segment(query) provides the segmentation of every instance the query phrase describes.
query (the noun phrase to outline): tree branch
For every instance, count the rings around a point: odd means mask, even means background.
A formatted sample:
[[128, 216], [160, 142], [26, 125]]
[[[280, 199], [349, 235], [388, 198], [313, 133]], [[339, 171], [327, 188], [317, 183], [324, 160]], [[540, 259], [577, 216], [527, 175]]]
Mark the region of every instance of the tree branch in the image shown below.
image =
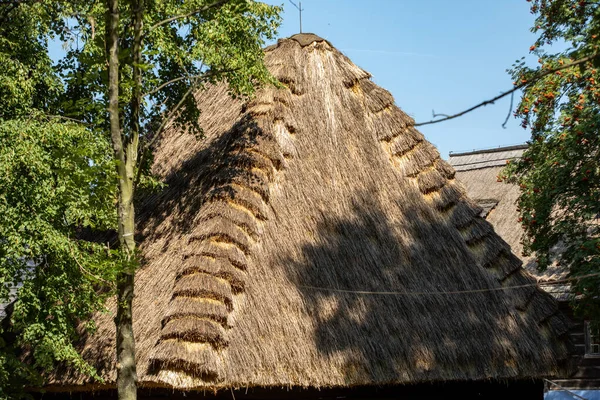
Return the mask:
[[74, 261], [75, 261], [79, 268], [82, 273], [91, 277], [103, 283], [108, 287], [114, 290], [115, 288], [114, 282], [110, 282], [97, 275], [94, 274], [88, 270], [84, 268], [82, 264], [79, 261], [73, 251], [73, 249], [69, 239], [69, 249], [72, 257]]
[[108, 64], [108, 107], [110, 132], [111, 140], [115, 157], [119, 162], [119, 175], [121, 175], [120, 170], [125, 164], [125, 157], [122, 140], [119, 113], [119, 62], [118, 58], [119, 52], [119, 38], [118, 33], [119, 19], [118, 0], [108, 0], [108, 11], [106, 17], [106, 36]]
[[436, 114], [435, 110], [432, 110], [432, 118], [441, 117], [439, 116], [444, 117], [448, 117], [448, 115], [447, 114], [437, 113]]
[[144, 97], [151, 95], [159, 91], [165, 87], [169, 85], [185, 79], [196, 80], [200, 79], [205, 78], [223, 73], [227, 73], [232, 72], [239, 70], [239, 68], [234, 69], [224, 70], [213, 72], [214, 71], [209, 71], [201, 74], [188, 76], [182, 76], [173, 79], [162, 84], [156, 88], [142, 95]]
[[185, 14], [174, 16], [163, 20], [156, 23], [149, 28], [148, 32], [153, 30], [165, 24], [167, 24], [178, 19], [186, 18], [198, 13], [206, 11], [214, 7], [218, 7], [225, 4], [230, 0], [220, 0]]
[[135, 179], [134, 183], [134, 187], [137, 187], [140, 179], [146, 154], [148, 150], [160, 135], [167, 125], [172, 119], [176, 114], [182, 106], [187, 98], [193, 91], [196, 88], [198, 81], [196, 78], [190, 87], [182, 97], [178, 103], [168, 114], [163, 120], [155, 132], [151, 139], [146, 142], [142, 147], [140, 156], [139, 157], [138, 168]]
[[61, 119], [67, 121], [79, 123], [85, 125], [93, 125], [91, 124], [81, 120], [69, 117], [58, 115], [46, 115], [46, 117], [50, 119], [52, 118], [57, 119]]
[[511, 97], [509, 109], [508, 113], [505, 120], [502, 125], [502, 128], [506, 129], [506, 125], [509, 120], [510, 116], [512, 112], [514, 99], [514, 93], [515, 92], [511, 93]]
[[427, 125], [442, 122], [462, 116], [479, 108], [493, 103], [498, 100], [508, 95], [509, 95], [522, 88], [530, 86], [546, 76], [565, 69], [593, 60], [600, 55], [600, 53], [597, 53], [583, 58], [550, 70], [545, 71], [541, 73], [536, 77], [524, 83], [519, 84], [512, 89], [501, 94], [491, 99], [482, 102], [470, 108], [458, 113], [441, 119], [418, 123], [414, 123], [414, 127]]
[[144, 144], [143, 149], [148, 149], [153, 143], [173, 117], [180, 109], [187, 98], [192, 92], [196, 87], [197, 81], [194, 82], [182, 97], [176, 106], [168, 113], [167, 117], [164, 118], [162, 122], [157, 129], [153, 137], [149, 141]]
[[165, 87], [169, 85], [177, 82], [182, 80], [189, 79], [200, 78], [205, 76], [205, 74], [199, 74], [201, 75], [185, 76], [181, 76], [177, 78], [173, 79], [162, 84], [156, 88], [148, 92], [143, 94], [143, 97], [145, 97], [153, 94], [159, 91]]

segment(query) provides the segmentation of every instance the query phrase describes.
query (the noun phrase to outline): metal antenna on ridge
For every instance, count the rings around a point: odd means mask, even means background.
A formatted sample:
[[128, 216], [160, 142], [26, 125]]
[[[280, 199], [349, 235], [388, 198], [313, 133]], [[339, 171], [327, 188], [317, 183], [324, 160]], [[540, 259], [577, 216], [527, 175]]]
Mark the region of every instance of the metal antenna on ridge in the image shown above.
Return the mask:
[[301, 2], [297, 3], [300, 5], [296, 5], [292, 0], [289, 0], [289, 1], [292, 5], [298, 9], [299, 13], [300, 29], [300, 33], [302, 33], [302, 11], [304, 11], [305, 10], [301, 8]]

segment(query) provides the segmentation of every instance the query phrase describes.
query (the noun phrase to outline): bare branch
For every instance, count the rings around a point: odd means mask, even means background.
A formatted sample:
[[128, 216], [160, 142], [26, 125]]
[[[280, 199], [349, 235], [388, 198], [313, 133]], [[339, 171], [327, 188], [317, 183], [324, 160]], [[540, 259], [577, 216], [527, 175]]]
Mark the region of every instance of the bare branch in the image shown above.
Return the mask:
[[520, 89], [530, 86], [546, 76], [565, 69], [590, 61], [598, 57], [600, 53], [591, 55], [561, 66], [553, 69], [547, 70], [539, 74], [539, 75], [528, 81], [515, 86], [514, 88], [499, 95], [491, 99], [482, 102], [470, 108], [458, 113], [441, 119], [418, 123], [415, 123], [414, 126], [422, 126], [442, 122], [462, 116], [479, 108], [490, 104], [494, 104], [494, 102], [506, 96], [511, 94]]
[[435, 110], [432, 109], [432, 118], [435, 118], [440, 116], [443, 117], [448, 117], [448, 115], [446, 114], [436, 113]]
[[163, 20], [156, 23], [149, 28], [148, 32], [153, 30], [163, 25], [179, 19], [186, 18], [191, 16], [195, 14], [203, 12], [215, 7], [219, 7], [227, 3], [230, 0], [220, 0], [185, 14], [174, 16]]
[[147, 152], [152, 145], [160, 135], [167, 125], [177, 113], [182, 106], [189, 95], [192, 94], [198, 83], [198, 79], [196, 79], [190, 87], [182, 97], [178, 103], [168, 114], [162, 121], [150, 140], [149, 140], [142, 146], [141, 153], [139, 157], [138, 168], [133, 186], [137, 186], [141, 177], [142, 169], [145, 159]]
[[227, 73], [232, 72], [239, 70], [239, 68], [234, 69], [224, 70], [214, 72], [210, 71], [197, 75], [190, 75], [182, 76], [173, 79], [162, 84], [156, 88], [146, 93], [141, 97], [144, 97], [153, 94], [159, 91], [165, 87], [176, 82], [187, 79], [192, 80], [204, 79], [209, 77], [223, 73]]
[[194, 82], [182, 97], [178, 103], [168, 114], [163, 120], [150, 140], [144, 144], [143, 149], [147, 149], [152, 146], [156, 139], [162, 132], [166, 126], [172, 119], [183, 105], [188, 96], [192, 93], [196, 86], [198, 82], [194, 80]]
[[201, 74], [199, 75], [185, 76], [181, 76], [177, 78], [173, 79], [162, 84], [156, 88], [148, 92], [143, 94], [143, 97], [145, 97], [153, 94], [156, 93], [165, 87], [169, 85], [177, 82], [183, 80], [189, 79], [200, 78], [205, 76], [205, 74]]
[[506, 125], [509, 120], [510, 116], [512, 112], [513, 106], [514, 96], [514, 92], [512, 92], [511, 95], [511, 99], [508, 113], [505, 120], [502, 125], [502, 128], [506, 129]]

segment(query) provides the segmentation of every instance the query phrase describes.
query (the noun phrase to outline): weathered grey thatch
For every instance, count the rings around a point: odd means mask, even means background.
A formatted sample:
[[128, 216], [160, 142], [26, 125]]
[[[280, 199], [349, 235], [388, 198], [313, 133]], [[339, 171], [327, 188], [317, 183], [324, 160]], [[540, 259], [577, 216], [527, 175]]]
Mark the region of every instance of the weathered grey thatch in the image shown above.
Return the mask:
[[450, 156], [450, 163], [457, 172], [464, 171], [468, 171], [494, 167], [504, 167], [508, 161], [521, 157], [525, 149], [527, 149], [527, 145], [516, 145], [510, 146], [489, 149], [475, 150], [471, 152], [451, 153]]
[[[454, 179], [454, 171], [412, 125], [414, 121], [395, 106], [391, 94], [373, 83], [368, 75], [326, 41], [314, 35], [297, 35], [266, 50], [266, 61], [273, 74], [288, 87], [262, 89], [248, 105], [228, 97], [225, 86], [212, 87], [201, 94], [203, 141], [175, 129], [166, 133], [156, 151], [154, 169], [170, 186], [146, 202], [140, 215], [143, 228], [139, 236], [144, 261], [136, 279], [134, 314], [140, 384], [180, 388], [277, 387], [331, 387], [493, 379], [526, 379], [559, 374], [567, 357], [566, 328], [552, 298], [532, 285], [535, 281], [482, 217], [478, 206], [466, 197], [463, 187]], [[85, 356], [100, 368], [109, 386], [114, 380], [114, 329], [110, 314], [99, 316], [99, 332], [85, 342]], [[54, 383], [85, 385], [85, 380], [64, 375]], [[353, 293], [345, 290], [399, 293], [385, 294]]]
[[[541, 283], [565, 278], [568, 271], [556, 265], [551, 265], [546, 271], [538, 271], [534, 255], [525, 255], [523, 251], [522, 238], [523, 230], [519, 221], [517, 202], [520, 192], [518, 186], [498, 180], [498, 176], [502, 175], [502, 169], [506, 166], [508, 161], [520, 158], [528, 145], [518, 145], [461, 153], [450, 153], [449, 162], [456, 171], [456, 178], [465, 186], [468, 196], [487, 211], [483, 217], [492, 224], [496, 233], [510, 245], [512, 252], [521, 259], [525, 268]], [[568, 295], [568, 285], [543, 285], [543, 289], [551, 293], [556, 297], [564, 300]]]

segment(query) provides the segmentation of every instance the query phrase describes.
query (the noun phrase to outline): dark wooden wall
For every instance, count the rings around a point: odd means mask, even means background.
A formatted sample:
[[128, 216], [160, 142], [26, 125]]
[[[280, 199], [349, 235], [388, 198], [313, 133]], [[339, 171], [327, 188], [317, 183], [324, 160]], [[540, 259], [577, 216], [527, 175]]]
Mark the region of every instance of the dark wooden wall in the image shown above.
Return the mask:
[[[261, 400], [284, 399], [288, 400], [307, 399], [336, 400], [345, 399], [364, 400], [369, 399], [386, 400], [390, 399], [429, 400], [449, 399], [472, 400], [478, 399], [505, 400], [543, 400], [544, 383], [539, 380], [531, 381], [495, 382], [469, 382], [399, 386], [373, 387], [362, 387], [338, 389], [325, 389], [321, 390], [293, 388], [256, 389], [224, 390], [215, 395], [211, 392], [185, 392], [161, 389], [141, 389], [139, 393], [139, 399], [163, 400], [167, 399], [186, 400], [198, 399], [213, 400]], [[101, 391], [89, 393], [49, 393], [35, 397], [47, 400], [63, 399], [86, 400], [95, 400], [116, 399], [116, 391]]]
[[589, 389], [600, 388], [600, 356], [585, 356], [585, 328], [584, 321], [574, 317], [572, 309], [567, 301], [562, 301], [558, 303], [561, 311], [571, 319], [572, 325], [569, 334], [574, 345], [574, 362], [576, 365], [575, 371], [570, 377], [562, 379], [557, 379], [553, 380], [565, 388], [582, 389]]

